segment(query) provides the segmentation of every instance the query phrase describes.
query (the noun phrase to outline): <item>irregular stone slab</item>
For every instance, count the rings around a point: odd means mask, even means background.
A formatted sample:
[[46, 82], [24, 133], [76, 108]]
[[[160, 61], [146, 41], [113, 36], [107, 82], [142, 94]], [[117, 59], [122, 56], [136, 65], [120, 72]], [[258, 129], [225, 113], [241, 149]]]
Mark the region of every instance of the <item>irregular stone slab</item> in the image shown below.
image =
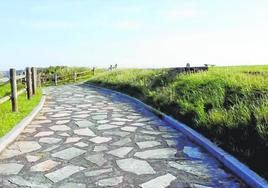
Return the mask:
[[143, 127], [147, 125], [143, 123], [132, 123], [131, 125], [139, 127]]
[[105, 137], [97, 136], [97, 137], [90, 139], [90, 141], [98, 144], [108, 142], [113, 139], [110, 137]]
[[91, 117], [93, 118], [91, 119], [98, 120], [103, 120], [107, 118], [107, 115], [96, 115]]
[[29, 180], [22, 178], [24, 177], [18, 176], [13, 176], [8, 178], [8, 181], [15, 185], [19, 186], [20, 187], [26, 187], [41, 188], [45, 188], [50, 187], [52, 186], [48, 183], [45, 183], [45, 178], [44, 178], [37, 176], [33, 177], [35, 178], [30, 178]]
[[129, 132], [115, 131], [106, 131], [102, 133], [104, 134], [102, 135], [114, 135], [122, 137], [124, 137], [130, 134]]
[[100, 130], [105, 130], [109, 129], [118, 128], [118, 126], [114, 125], [99, 125], [97, 129]]
[[33, 171], [37, 171], [41, 172], [48, 171], [60, 164], [59, 162], [56, 162], [52, 160], [47, 160], [45, 161], [40, 163], [33, 166], [32, 166], [30, 170]]
[[191, 187], [196, 188], [212, 188], [212, 187], [198, 184], [190, 184]]
[[131, 139], [127, 137], [128, 138], [121, 139], [118, 141], [111, 144], [111, 145], [118, 146], [122, 146], [131, 142]]
[[161, 145], [161, 143], [157, 141], [145, 141], [143, 142], [136, 142], [136, 143], [139, 147], [141, 149], [149, 148]]
[[140, 160], [132, 158], [128, 158], [128, 159], [117, 160], [116, 162], [119, 167], [120, 168], [125, 171], [134, 173], [138, 175], [147, 174], [155, 174], [155, 172], [153, 168], [151, 167], [149, 163], [143, 160]]
[[26, 158], [28, 162], [34, 162], [38, 161], [41, 157], [40, 156], [28, 155], [27, 154]]
[[131, 132], [135, 132], [137, 128], [138, 127], [124, 126], [126, 127], [123, 127], [120, 129], [126, 131]]
[[19, 155], [27, 153], [34, 151], [35, 151], [41, 148], [41, 147], [37, 142], [33, 141], [19, 141], [17, 142], [16, 142], [3, 151], [0, 156], [0, 159], [4, 159], [13, 157]]
[[85, 159], [93, 163], [99, 165], [97, 166], [101, 166], [107, 162], [108, 161], [104, 158], [104, 154], [102, 153], [97, 153], [99, 154], [90, 155], [86, 156]]
[[186, 162], [177, 162], [171, 161], [167, 164], [170, 166], [177, 169], [188, 173], [193, 174], [200, 177], [206, 178], [210, 178], [210, 173], [208, 167], [201, 163], [193, 161], [191, 163], [190, 161]]
[[76, 183], [65, 183], [61, 185], [60, 184], [59, 188], [86, 188], [86, 184]]
[[40, 138], [39, 141], [40, 142], [42, 143], [53, 144], [57, 143], [61, 141], [61, 139], [49, 137], [42, 137], [44, 138]]
[[73, 145], [80, 147], [85, 147], [89, 145], [83, 142], [80, 142]]
[[37, 133], [34, 137], [42, 137], [49, 136], [54, 134], [54, 132], [50, 131], [45, 131]]
[[97, 152], [104, 151], [108, 150], [109, 149], [105, 146], [95, 146], [93, 151]]
[[34, 128], [27, 128], [22, 131], [25, 133], [32, 133], [36, 132], [36, 129]]
[[107, 168], [109, 169], [103, 169], [91, 171], [85, 173], [85, 176], [97, 176], [102, 174], [107, 173], [113, 172], [112, 168]]
[[176, 140], [166, 140], [168, 146], [173, 147], [177, 145]]
[[87, 151], [83, 150], [73, 147], [70, 148], [66, 149], [65, 149], [56, 153], [52, 154], [53, 157], [61, 158], [62, 159], [69, 160], [82, 154], [86, 152]]
[[49, 127], [51, 129], [55, 131], [67, 131], [71, 129], [67, 126], [65, 125], [57, 125]]
[[56, 124], [58, 125], [65, 124], [70, 122], [70, 120], [59, 120], [61, 121], [57, 121]]
[[116, 186], [123, 182], [123, 176], [118, 176], [120, 177], [114, 177], [100, 180], [95, 184], [100, 187]]
[[96, 124], [90, 121], [76, 121], [76, 123], [75, 121], [76, 125], [82, 128], [85, 127], [90, 127], [95, 125]]
[[110, 121], [108, 120], [100, 120], [96, 122], [99, 124], [108, 123]]
[[134, 147], [122, 147], [114, 150], [112, 150], [108, 152], [107, 153], [121, 158], [128, 154], [133, 148]]
[[160, 132], [155, 131], [151, 131], [141, 130], [143, 131], [139, 131], [144, 134], [156, 135], [160, 135], [162, 133]]
[[177, 150], [173, 148], [161, 148], [163, 149], [158, 149], [148, 150], [141, 152], [136, 152], [134, 156], [139, 158], [146, 159], [174, 159], [175, 155], [177, 152]]
[[142, 135], [135, 135], [135, 140], [138, 141], [152, 141], [156, 140], [156, 137], [152, 136]]
[[25, 165], [14, 163], [7, 163], [5, 164], [0, 164], [0, 174], [3, 175], [14, 175], [19, 173], [24, 166]]
[[204, 157], [203, 153], [197, 148], [195, 147], [184, 146], [183, 151], [183, 152], [189, 156], [189, 157], [199, 159], [203, 159]]
[[114, 121], [125, 122], [133, 121], [131, 119], [119, 118], [113, 118]]
[[77, 137], [69, 137], [67, 138], [65, 143], [70, 143], [77, 142], [83, 138]]
[[168, 187], [171, 183], [173, 181], [177, 178], [171, 174], [168, 173], [168, 174], [161, 176], [158, 177], [147, 182], [140, 185], [143, 188], [164, 188]]
[[74, 130], [74, 133], [81, 136], [87, 136], [91, 137], [96, 136], [95, 133], [88, 128], [84, 128], [82, 129]]
[[44, 120], [37, 121], [36, 120], [32, 122], [30, 123], [32, 124], [36, 124], [34, 125], [39, 124], [45, 124], [53, 122], [52, 121], [48, 119]]
[[117, 125], [121, 126], [125, 124], [127, 122], [113, 122], [110, 124]]
[[59, 113], [54, 115], [50, 116], [53, 118], [63, 117], [70, 116], [72, 114], [66, 113]]
[[58, 135], [65, 137], [69, 137], [70, 135], [66, 133], [61, 133]]
[[52, 146], [42, 151], [46, 152], [49, 152], [61, 146], [59, 145], [55, 145], [53, 146]]
[[66, 166], [55, 171], [47, 174], [45, 176], [55, 183], [67, 178], [76, 173], [85, 169], [85, 168], [79, 166], [69, 165], [67, 166]]

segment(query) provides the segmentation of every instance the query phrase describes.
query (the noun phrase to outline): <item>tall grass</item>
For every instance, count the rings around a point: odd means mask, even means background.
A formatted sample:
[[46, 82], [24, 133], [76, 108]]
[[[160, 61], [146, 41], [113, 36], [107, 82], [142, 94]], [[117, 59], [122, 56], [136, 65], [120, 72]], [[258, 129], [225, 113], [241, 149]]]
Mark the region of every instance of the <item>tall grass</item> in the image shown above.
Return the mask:
[[268, 168], [263, 164], [268, 157], [268, 66], [246, 66], [244, 67], [220, 67], [210, 68], [209, 71], [190, 74], [176, 74], [169, 70], [140, 70], [134, 69], [122, 70], [100, 74], [89, 80], [91, 82], [122, 91], [139, 98], [166, 113], [171, 115], [177, 119], [186, 123], [193, 128], [203, 134], [222, 147], [236, 156], [262, 175], [268, 177]]

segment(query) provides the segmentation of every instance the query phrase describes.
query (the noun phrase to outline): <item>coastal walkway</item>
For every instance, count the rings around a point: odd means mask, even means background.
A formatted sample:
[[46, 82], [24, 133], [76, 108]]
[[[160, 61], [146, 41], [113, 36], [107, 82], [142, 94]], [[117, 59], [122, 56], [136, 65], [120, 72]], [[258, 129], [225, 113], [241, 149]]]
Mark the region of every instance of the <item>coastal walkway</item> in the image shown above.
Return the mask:
[[179, 131], [171, 128], [154, 114], [121, 95], [90, 87], [86, 85], [67, 85], [55, 87], [46, 88], [47, 98], [45, 105], [40, 112], [13, 143], [0, 154], [0, 187], [61, 187], [65, 188], [104, 187], [120, 187], [124, 188], [139, 187], [144, 188], [185, 187], [201, 188], [208, 187], [246, 187], [239, 179], [227, 170], [213, 157], [199, 146], [195, 144]]

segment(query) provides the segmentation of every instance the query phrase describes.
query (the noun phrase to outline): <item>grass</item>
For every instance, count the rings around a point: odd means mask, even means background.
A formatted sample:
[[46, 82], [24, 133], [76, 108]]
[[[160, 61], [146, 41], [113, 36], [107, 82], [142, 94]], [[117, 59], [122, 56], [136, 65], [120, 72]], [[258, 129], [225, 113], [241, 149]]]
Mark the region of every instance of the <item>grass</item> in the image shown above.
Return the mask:
[[[0, 85], [0, 98], [4, 97], [8, 95], [10, 95], [10, 84], [8, 83], [4, 85]], [[25, 84], [23, 84], [19, 82], [17, 86], [19, 91], [21, 89], [26, 86], [23, 85]]]
[[183, 122], [204, 135], [223, 148], [234, 155], [264, 177], [268, 178], [268, 167], [264, 164], [268, 157], [268, 66], [246, 66], [242, 67], [215, 67], [211, 68], [206, 72], [202, 72], [191, 74], [177, 74], [172, 70], [165, 69], [153, 70], [148, 70], [128, 69], [102, 73], [91, 78], [90, 82], [121, 91], [136, 97], [164, 112]]
[[37, 94], [34, 96], [33, 96], [31, 100], [27, 100], [27, 98], [26, 93], [19, 96], [18, 99], [18, 105], [19, 111], [17, 112], [11, 112], [11, 104], [10, 102], [6, 102], [6, 103], [0, 105], [0, 137], [3, 136], [7, 133], [20, 121], [30, 113], [39, 102], [41, 98], [42, 94], [41, 89], [38, 89]]

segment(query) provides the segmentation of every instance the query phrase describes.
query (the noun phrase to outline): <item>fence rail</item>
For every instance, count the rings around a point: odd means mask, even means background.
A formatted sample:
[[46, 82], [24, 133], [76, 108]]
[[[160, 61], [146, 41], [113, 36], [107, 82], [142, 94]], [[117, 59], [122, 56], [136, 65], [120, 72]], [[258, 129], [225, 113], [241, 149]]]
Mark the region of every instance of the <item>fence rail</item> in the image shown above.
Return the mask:
[[57, 85], [63, 82], [70, 81], [76, 82], [78, 80], [91, 75], [94, 75], [95, 71], [95, 68], [94, 68], [91, 70], [80, 72], [75, 72], [67, 74], [66, 74], [63, 76], [62, 76], [58, 74], [57, 73], [46, 76], [44, 75], [40, 75], [40, 78], [39, 78], [42, 85], [51, 84]]
[[[6, 84], [10, 83], [10, 95], [0, 98], [0, 104], [2, 104], [10, 100], [11, 102], [12, 110], [13, 112], [17, 112], [18, 110], [18, 104], [17, 100], [18, 96], [26, 92], [27, 92], [27, 96], [28, 100], [30, 100], [32, 96], [36, 94], [37, 84], [37, 72], [36, 68], [32, 67], [33, 68], [26, 68], [26, 75], [17, 75], [15, 69], [10, 69], [10, 76], [9, 80], [1, 84], [1, 86], [8, 85]], [[18, 91], [18, 89], [17, 82], [20, 81], [23, 83], [27, 82], [26, 83], [26, 86], [22, 89]]]

